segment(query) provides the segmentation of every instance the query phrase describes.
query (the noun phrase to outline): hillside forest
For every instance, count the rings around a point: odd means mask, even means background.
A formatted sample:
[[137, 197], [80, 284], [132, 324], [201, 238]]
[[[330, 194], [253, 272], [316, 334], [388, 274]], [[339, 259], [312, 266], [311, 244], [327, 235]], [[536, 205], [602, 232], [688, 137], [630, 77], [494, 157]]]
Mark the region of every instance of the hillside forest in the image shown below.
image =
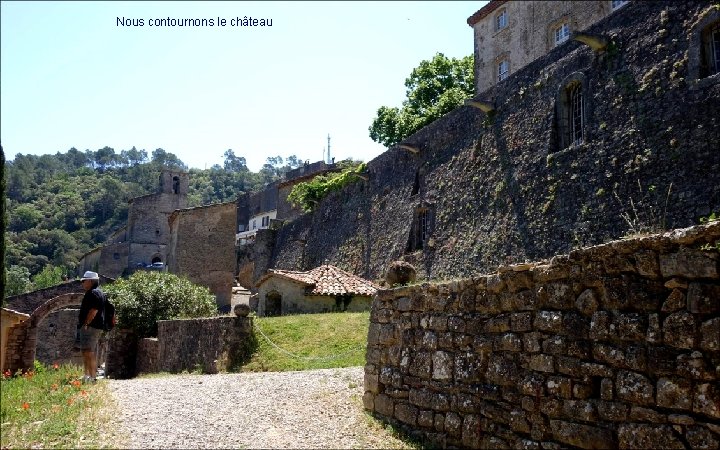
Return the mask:
[[244, 157], [238, 156], [231, 150], [225, 151], [223, 166], [217, 164], [208, 169], [190, 169], [175, 155], [160, 148], [150, 152], [134, 148], [117, 152], [108, 146], [95, 151], [71, 149], [64, 153], [48, 154], [42, 156], [17, 154], [12, 161], [6, 161], [3, 171], [6, 184], [5, 225], [5, 297], [51, 286], [61, 281], [65, 276], [74, 277], [79, 260], [86, 253], [99, 245], [112, 233], [126, 224], [130, 198], [157, 192], [160, 172], [164, 169], [179, 170], [189, 173], [188, 207], [236, 200], [241, 193], [258, 191], [267, 184], [280, 179], [287, 171], [300, 166], [302, 162], [294, 155], [284, 158], [280, 156], [268, 157], [259, 172], [249, 171]]

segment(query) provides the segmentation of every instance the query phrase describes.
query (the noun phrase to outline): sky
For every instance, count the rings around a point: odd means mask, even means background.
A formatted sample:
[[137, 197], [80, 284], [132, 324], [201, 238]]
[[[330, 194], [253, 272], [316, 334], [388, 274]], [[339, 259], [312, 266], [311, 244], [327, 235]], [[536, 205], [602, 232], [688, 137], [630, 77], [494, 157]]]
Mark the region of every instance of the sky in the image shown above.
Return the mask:
[[[0, 142], [9, 161], [17, 154], [63, 154], [71, 148], [94, 151], [109, 145], [117, 152], [135, 147], [149, 152], [159, 148], [176, 155], [191, 168], [205, 169], [224, 162], [223, 154], [229, 149], [246, 160], [251, 171], [258, 171], [267, 157], [296, 155], [300, 160], [322, 161], [330, 134], [330, 155], [338, 160], [348, 158], [369, 161], [387, 149], [371, 140], [367, 131], [380, 106], [400, 106], [406, 95], [404, 81], [421, 61], [430, 59], [438, 52], [458, 58], [473, 54], [473, 31], [465, 21], [488, 1], [314, 2], [0, 2]], [[164, 25], [170, 19], [191, 19], [200, 26]], [[233, 26], [237, 18], [258, 19], [258, 26]], [[259, 26], [259, 20], [272, 21], [272, 26]]]

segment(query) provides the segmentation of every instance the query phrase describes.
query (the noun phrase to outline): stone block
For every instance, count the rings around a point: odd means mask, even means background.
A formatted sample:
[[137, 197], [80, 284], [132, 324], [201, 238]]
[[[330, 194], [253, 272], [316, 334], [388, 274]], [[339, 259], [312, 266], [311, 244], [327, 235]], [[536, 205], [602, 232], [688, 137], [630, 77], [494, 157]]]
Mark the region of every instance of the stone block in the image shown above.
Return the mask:
[[394, 417], [400, 421], [412, 426], [416, 425], [419, 412], [417, 408], [411, 405], [404, 403], [399, 403], [395, 406], [394, 413]]
[[570, 378], [555, 376], [551, 376], [547, 378], [546, 386], [548, 395], [554, 396], [559, 398], [568, 399], [572, 397], [572, 382]]
[[572, 391], [573, 395], [573, 398], [583, 400], [591, 398], [593, 395], [593, 387], [591, 383], [587, 382], [574, 382]]
[[612, 368], [606, 365], [595, 363], [586, 362], [581, 364], [581, 370], [580, 374], [584, 376], [601, 377], [613, 378], [615, 374], [615, 370]]
[[379, 327], [378, 344], [387, 346], [395, 344], [397, 341], [398, 336], [396, 327], [392, 324], [380, 324]]
[[476, 312], [484, 314], [496, 314], [501, 312], [501, 304], [499, 295], [491, 292], [486, 291], [482, 291], [477, 294], [476, 298], [475, 307]]
[[374, 407], [376, 412], [387, 417], [393, 417], [394, 409], [394, 400], [390, 397], [384, 394], [380, 394], [375, 396], [374, 403]]
[[502, 314], [491, 318], [486, 321], [484, 327], [483, 331], [487, 333], [498, 333], [510, 331], [510, 315], [506, 314]]
[[691, 417], [687, 415], [681, 414], [669, 414], [667, 418], [669, 423], [681, 425], [691, 425], [695, 424], [695, 420]]
[[636, 268], [639, 275], [651, 278], [658, 278], [661, 274], [657, 254], [652, 250], [646, 249], [636, 251], [635, 256]]
[[516, 359], [512, 357], [512, 355], [504, 353], [492, 353], [489, 358], [488, 367], [486, 373], [486, 378], [490, 384], [491, 383], [502, 386], [507, 386], [514, 385], [520, 377], [520, 370]]
[[541, 351], [541, 339], [543, 335], [541, 333], [533, 332], [531, 333], [527, 333], [523, 335], [523, 345], [525, 352], [532, 353], [536, 353]]
[[563, 400], [563, 412], [568, 419], [573, 420], [578, 420], [586, 422], [592, 422], [597, 421], [597, 411], [594, 403], [589, 401], [581, 400]]
[[417, 352], [411, 357], [409, 367], [409, 374], [415, 376], [426, 379], [429, 379], [432, 372], [433, 353], [429, 352]]
[[625, 355], [624, 351], [618, 348], [608, 345], [597, 343], [593, 345], [593, 358], [597, 361], [608, 364], [613, 367], [623, 368], [627, 367], [625, 359]]
[[700, 345], [701, 349], [709, 351], [716, 351], [720, 350], [720, 317], [716, 317], [702, 323], [700, 327], [700, 334], [701, 338]]
[[443, 432], [444, 430], [445, 414], [441, 413], [436, 413], [434, 417], [434, 426], [435, 430], [439, 432]]
[[422, 333], [421, 345], [424, 350], [433, 350], [437, 349], [438, 341], [436, 332], [432, 331], [427, 331], [421, 332], [421, 330], [416, 330]]
[[552, 283], [548, 283], [538, 290], [538, 297], [542, 305], [550, 309], [564, 310], [573, 307], [575, 298], [572, 288], [569, 284], [561, 282], [556, 282]]
[[468, 415], [463, 418], [462, 433], [462, 444], [467, 448], [480, 448], [480, 444], [482, 435], [480, 424], [480, 417], [476, 415]]
[[612, 378], [602, 378], [600, 385], [600, 396], [602, 400], [608, 401], [613, 400], [614, 396], [614, 386]]
[[667, 425], [639, 424], [632, 423], [620, 425], [618, 432], [618, 444], [620, 449], [657, 449], [661, 448], [666, 449], [683, 449], [685, 448], [681, 441], [677, 438], [671, 426]]
[[577, 298], [575, 301], [575, 305], [578, 311], [587, 316], [591, 316], [597, 311], [598, 305], [598, 297], [593, 289], [585, 289]]
[[687, 294], [687, 307], [690, 312], [696, 314], [716, 314], [720, 312], [720, 285], [696, 282], [692, 282], [689, 286]]
[[678, 348], [690, 349], [694, 347], [696, 329], [697, 325], [694, 316], [687, 312], [676, 312], [668, 316], [663, 323], [663, 342], [667, 345]]
[[556, 441], [584, 449], [610, 448], [616, 446], [612, 431], [608, 429], [558, 420], [550, 420], [550, 426], [552, 430], [553, 437]]
[[641, 341], [645, 339], [647, 328], [647, 317], [644, 315], [636, 313], [619, 313], [614, 315], [613, 322], [617, 331], [617, 337], [622, 340], [633, 341]]
[[454, 436], [460, 436], [462, 432], [462, 428], [463, 422], [462, 418], [459, 414], [452, 412], [448, 412], [445, 417], [445, 423], [444, 421], [445, 430], [449, 435]]
[[555, 311], [540, 311], [535, 314], [534, 327], [536, 330], [557, 333], [561, 333], [563, 330], [563, 319], [562, 313]]
[[431, 391], [424, 389], [419, 389], [411, 388], [408, 397], [410, 403], [422, 409], [430, 409], [439, 412], [449, 411], [450, 406], [450, 395]]
[[612, 317], [610, 313], [606, 311], [598, 311], [593, 313], [590, 325], [589, 337], [594, 340], [602, 340], [607, 339], [610, 335], [610, 325], [612, 321]]
[[554, 336], [543, 341], [542, 346], [543, 353], [557, 355], [562, 355], [566, 354], [567, 350], [567, 346], [565, 338], [561, 336]]
[[487, 363], [486, 352], [466, 352], [456, 354], [454, 368], [455, 371], [454, 378], [456, 382], [465, 383], [474, 383], [483, 381]]
[[520, 337], [516, 334], [512, 333], [506, 333], [502, 335], [495, 336], [494, 343], [494, 351], [501, 351], [520, 352], [522, 349], [522, 341]]
[[656, 411], [652, 409], [638, 406], [632, 406], [630, 410], [629, 421], [634, 422], [667, 423], [667, 417], [663, 414]]
[[527, 433], [529, 434], [531, 430], [531, 427], [529, 423], [526, 419], [526, 412], [520, 409], [515, 409], [510, 412], [510, 422], [509, 424], [512, 431], [516, 432]]
[[718, 255], [700, 250], [683, 247], [677, 252], [659, 255], [660, 270], [663, 277], [668, 278], [678, 276], [690, 279], [705, 278], [718, 279], [718, 271], [717, 256]]
[[500, 275], [502, 279], [505, 283], [508, 290], [512, 293], [514, 293], [531, 288], [533, 284], [532, 279], [530, 272], [519, 272], [511, 271], [509, 272], [505, 272]]
[[720, 388], [717, 383], [704, 383], [696, 386], [693, 401], [693, 412], [705, 415], [716, 420], [720, 418]]
[[511, 331], [516, 332], [523, 332], [532, 330], [533, 313], [529, 312], [524, 312], [520, 313], [516, 313], [510, 314], [511, 327]]
[[448, 330], [453, 332], [460, 333], [465, 333], [465, 321], [461, 317], [455, 316], [450, 316], [447, 321], [447, 326]]
[[363, 402], [363, 405], [365, 409], [370, 411], [374, 411], [374, 401], [375, 395], [370, 392], [366, 392], [363, 396], [362, 398]]
[[454, 367], [454, 354], [442, 351], [437, 351], [433, 353], [432, 360], [432, 378], [436, 380], [448, 380], [452, 379]]
[[662, 308], [660, 308], [660, 311], [665, 312], [670, 312], [670, 313], [679, 311], [685, 308], [686, 303], [685, 298], [685, 293], [679, 289], [673, 289], [667, 299], [663, 303]]
[[694, 426], [688, 426], [686, 429], [685, 437], [687, 441], [692, 449], [716, 449], [720, 448], [720, 438], [705, 427], [698, 425]]
[[575, 339], [586, 339], [589, 337], [590, 319], [574, 311], [568, 311], [563, 313], [563, 328], [564, 332], [561, 334], [565, 334], [569, 337]]
[[504, 279], [498, 274], [494, 274], [487, 277], [487, 291], [497, 294], [506, 288], [506, 284]]
[[364, 377], [364, 388], [365, 392], [371, 392], [377, 395], [380, 391], [380, 387], [378, 381], [378, 374], [370, 374], [366, 373]]
[[600, 420], [611, 422], [624, 422], [627, 420], [629, 408], [625, 403], [606, 401], [599, 401], [597, 404], [598, 413]]
[[475, 394], [463, 393], [462, 392], [455, 395], [451, 407], [452, 410], [462, 413], [473, 413], [478, 411], [481, 403], [481, 397]]
[[510, 295], [510, 309], [506, 311], [533, 311], [537, 309], [541, 306], [541, 302], [533, 289], [527, 289], [508, 295]]
[[434, 415], [433, 411], [423, 410], [418, 413], [418, 417], [417, 422], [418, 426], [426, 428], [433, 428], [434, 420]]
[[654, 376], [660, 376], [675, 375], [676, 371], [676, 358], [681, 354], [679, 350], [670, 347], [658, 346], [649, 346], [647, 352], [648, 360], [647, 369], [650, 374]]
[[689, 379], [705, 381], [716, 380], [717, 376], [714, 369], [712, 367], [708, 367], [708, 362], [704, 357], [702, 353], [698, 351], [695, 351], [689, 354], [680, 354], [676, 359], [676, 371], [679, 376], [688, 378]]
[[675, 409], [688, 410], [692, 410], [692, 386], [689, 381], [681, 378], [660, 378], [656, 384], [657, 392], [657, 405], [661, 407]]
[[652, 384], [643, 374], [622, 370], [618, 372], [616, 389], [618, 398], [627, 402], [642, 405], [650, 405], [654, 404], [654, 388]]
[[529, 368], [532, 370], [542, 372], [551, 373], [555, 371], [554, 364], [554, 360], [553, 356], [549, 355], [541, 354], [535, 354], [530, 356], [529, 363]]
[[557, 371], [562, 374], [576, 376], [580, 373], [581, 369], [581, 364], [579, 359], [570, 357], [562, 356], [556, 356]]
[[659, 316], [656, 312], [648, 315], [648, 325], [646, 337], [646, 342], [653, 344], [662, 342], [662, 333], [661, 329]]
[[443, 314], [437, 314], [431, 315], [428, 319], [428, 328], [437, 331], [446, 331], [448, 328], [448, 317]]

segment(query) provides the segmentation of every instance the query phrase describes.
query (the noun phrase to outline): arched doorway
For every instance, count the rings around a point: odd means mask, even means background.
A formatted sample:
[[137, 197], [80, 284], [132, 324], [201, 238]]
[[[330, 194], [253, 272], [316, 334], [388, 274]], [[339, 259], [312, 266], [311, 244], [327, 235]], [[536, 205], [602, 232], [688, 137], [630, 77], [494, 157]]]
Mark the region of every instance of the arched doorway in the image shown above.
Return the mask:
[[266, 294], [265, 303], [265, 316], [280, 316], [282, 312], [282, 297], [280, 293], [276, 291], [271, 291]]

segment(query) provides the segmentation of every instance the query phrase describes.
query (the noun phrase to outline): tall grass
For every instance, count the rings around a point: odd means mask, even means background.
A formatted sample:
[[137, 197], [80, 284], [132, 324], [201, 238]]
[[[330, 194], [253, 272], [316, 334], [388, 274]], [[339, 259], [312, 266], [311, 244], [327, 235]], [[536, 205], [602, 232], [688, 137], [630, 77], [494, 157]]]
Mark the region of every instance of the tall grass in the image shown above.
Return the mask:
[[89, 385], [81, 384], [82, 368], [72, 365], [46, 367], [36, 362], [34, 370], [12, 374], [6, 371], [0, 381], [0, 447], [5, 448], [110, 448], [122, 445], [123, 437], [114, 435], [113, 423], [114, 403], [108, 399], [106, 382]]
[[344, 313], [310, 314], [262, 318], [254, 317], [255, 331], [258, 346], [250, 360], [239, 369], [244, 372], [271, 371], [290, 371], [359, 366], [364, 365], [370, 312]]

